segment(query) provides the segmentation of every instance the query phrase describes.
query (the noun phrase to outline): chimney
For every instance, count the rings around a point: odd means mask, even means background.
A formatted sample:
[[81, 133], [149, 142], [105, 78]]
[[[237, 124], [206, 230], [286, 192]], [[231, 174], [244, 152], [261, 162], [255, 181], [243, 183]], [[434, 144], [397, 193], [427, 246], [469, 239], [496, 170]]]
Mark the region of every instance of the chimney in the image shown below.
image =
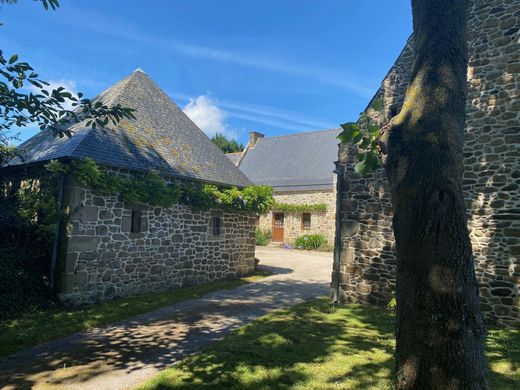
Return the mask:
[[258, 140], [259, 139], [264, 137], [264, 134], [258, 132], [252, 131], [249, 134], [249, 148], [253, 148]]

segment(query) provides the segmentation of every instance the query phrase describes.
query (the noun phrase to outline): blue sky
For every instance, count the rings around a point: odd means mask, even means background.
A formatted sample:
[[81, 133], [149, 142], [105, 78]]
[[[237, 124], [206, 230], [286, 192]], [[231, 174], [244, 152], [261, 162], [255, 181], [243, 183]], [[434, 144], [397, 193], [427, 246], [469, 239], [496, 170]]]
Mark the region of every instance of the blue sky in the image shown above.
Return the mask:
[[[211, 136], [217, 130], [247, 143], [248, 131], [255, 130], [271, 136], [336, 127], [340, 123], [355, 119], [377, 89], [382, 79], [400, 52], [412, 30], [410, 0], [374, 0], [370, 1], [338, 0], [261, 0], [256, 1], [236, 0], [172, 0], [126, 1], [62, 0], [58, 11], [45, 11], [37, 2], [20, 0], [18, 5], [1, 7], [0, 19], [4, 24], [0, 29], [0, 45], [7, 57], [15, 53], [35, 67], [42, 78], [92, 97], [141, 66], [153, 80]], [[24, 140], [37, 130], [21, 130], [20, 138]]]

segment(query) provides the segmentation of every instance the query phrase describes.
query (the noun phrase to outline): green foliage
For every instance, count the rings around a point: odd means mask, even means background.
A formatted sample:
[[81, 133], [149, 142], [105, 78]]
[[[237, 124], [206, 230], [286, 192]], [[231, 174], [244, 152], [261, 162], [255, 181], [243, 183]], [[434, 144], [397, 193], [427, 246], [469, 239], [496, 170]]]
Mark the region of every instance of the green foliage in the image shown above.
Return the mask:
[[1, 166], [13, 156], [13, 153], [15, 149], [15, 147], [10, 145], [3, 144], [0, 136], [0, 166]]
[[56, 183], [54, 175], [41, 175], [38, 179], [30, 178], [13, 178], [3, 177], [0, 186], [0, 297], [0, 320], [13, 317], [22, 312], [36, 308], [49, 305], [51, 301], [48, 289], [48, 282], [50, 259], [55, 231], [55, 224], [57, 217], [57, 204], [55, 196]]
[[216, 134], [216, 135], [211, 138], [212, 142], [216, 145], [225, 153], [231, 153], [240, 152], [244, 150], [244, 146], [236, 140], [234, 139], [228, 140], [223, 134], [219, 133]]
[[[41, 130], [49, 128], [60, 137], [73, 135], [67, 127], [84, 120], [87, 127], [106, 126], [109, 122], [116, 124], [123, 118], [134, 118], [133, 109], [118, 105], [110, 107], [98, 100], [94, 101], [84, 98], [81, 93], [75, 95], [61, 87], [50, 90], [49, 83], [41, 79], [36, 71], [26, 62], [20, 60], [17, 54], [7, 55], [0, 49], [0, 145], [7, 146], [9, 141], [16, 137], [9, 135], [9, 131], [14, 127], [24, 127], [35, 123]], [[46, 9], [56, 9], [59, 5], [58, 0], [39, 0]], [[7, 4], [12, 4], [17, 1], [3, 1]], [[68, 104], [73, 108], [71, 110], [67, 109]], [[26, 92], [32, 89], [36, 92]]]
[[271, 240], [272, 236], [272, 232], [268, 229], [264, 230], [258, 227], [256, 228], [255, 241], [255, 245], [260, 246], [264, 246], [268, 245]]
[[295, 204], [281, 203], [275, 202], [272, 209], [275, 211], [287, 212], [289, 213], [312, 212], [323, 212], [327, 211], [327, 206], [325, 203], [311, 204]]
[[308, 235], [303, 235], [299, 237], [295, 240], [294, 245], [297, 249], [312, 250], [318, 249], [325, 246], [327, 242], [326, 238], [321, 234], [312, 234]]
[[[133, 108], [124, 108], [119, 105], [108, 107], [100, 101], [93, 102], [89, 99], [83, 98], [81, 93], [75, 96], [63, 87], [48, 90], [49, 83], [42, 80], [30, 65], [26, 62], [19, 61], [18, 56], [13, 54], [9, 59], [4, 57], [4, 53], [0, 50], [0, 117], [0, 131], [5, 132], [14, 126], [23, 127], [33, 123], [38, 125], [41, 129], [50, 128], [61, 137], [65, 135], [72, 136], [71, 132], [66, 128], [71, 124], [86, 120], [86, 126], [105, 126], [110, 122], [117, 124], [122, 118], [133, 118]], [[25, 93], [22, 89], [32, 85], [38, 92]], [[71, 105], [74, 111], [64, 108], [67, 103]]]
[[[337, 137], [343, 144], [351, 144], [357, 146], [358, 152], [357, 156], [358, 162], [354, 168], [357, 173], [363, 176], [375, 170], [379, 167], [379, 148], [378, 141], [381, 134], [381, 130], [378, 125], [373, 123], [367, 113], [365, 112], [360, 114], [360, 118], [357, 123], [351, 122], [345, 123], [340, 125], [343, 130]], [[375, 100], [370, 108], [376, 111], [382, 111], [382, 100]]]
[[123, 201], [131, 203], [145, 203], [156, 206], [165, 207], [170, 207], [177, 203], [188, 205], [198, 209], [205, 210], [216, 208], [234, 211], [251, 212], [263, 214], [270, 210], [273, 203], [271, 186], [252, 186], [241, 189], [235, 187], [227, 188], [190, 181], [180, 181], [170, 184], [161, 178], [158, 173], [151, 171], [138, 177], [126, 178], [110, 173], [105, 169], [100, 167], [91, 158], [86, 158], [80, 161], [74, 161], [67, 165], [52, 160], [46, 167], [52, 172], [71, 172], [79, 182], [98, 193], [107, 195], [112, 194], [119, 194]]
[[391, 309], [395, 309], [397, 304], [395, 292], [392, 292], [392, 296], [390, 300], [387, 305], [388, 308]]

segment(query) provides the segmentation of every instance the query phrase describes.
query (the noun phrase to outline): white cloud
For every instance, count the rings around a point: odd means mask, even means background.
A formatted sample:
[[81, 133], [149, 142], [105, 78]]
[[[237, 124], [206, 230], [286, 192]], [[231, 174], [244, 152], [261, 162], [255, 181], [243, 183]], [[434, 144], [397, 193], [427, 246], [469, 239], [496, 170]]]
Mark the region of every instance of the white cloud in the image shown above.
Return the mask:
[[123, 39], [135, 43], [156, 47], [163, 52], [168, 51], [178, 53], [187, 57], [204, 59], [224, 63], [268, 71], [308, 80], [346, 90], [355, 95], [366, 98], [372, 97], [379, 84], [360, 79], [358, 75], [347, 73], [342, 69], [326, 67], [319, 64], [299, 64], [293, 59], [272, 56], [267, 53], [233, 51], [201, 45], [192, 44], [170, 38], [166, 39], [157, 36], [146, 34], [135, 26], [113, 17], [83, 9], [74, 11], [69, 9], [68, 13], [72, 13], [74, 17], [64, 18], [59, 18], [58, 22], [67, 24], [74, 23], [75, 28], [78, 24], [77, 20], [97, 20], [99, 23], [80, 23], [81, 27], [95, 32]]
[[194, 99], [190, 99], [188, 103], [183, 110], [198, 127], [204, 131], [207, 135], [211, 137], [217, 133], [221, 133], [227, 136], [233, 136], [233, 132], [230, 130], [225, 122], [227, 114], [218, 107], [216, 101], [206, 95], [201, 95]]
[[[55, 89], [62, 87], [67, 91], [77, 98], [77, 89], [76, 82], [69, 80], [62, 79], [60, 80], [46, 80], [49, 84], [48, 86], [44, 86], [44, 89], [50, 92]], [[70, 100], [67, 100], [65, 104], [63, 104], [63, 108], [67, 110], [73, 110], [72, 103]], [[40, 93], [40, 89], [36, 87], [31, 85], [29, 88], [30, 91], [34, 93]]]
[[[272, 126], [285, 130], [289, 130], [301, 132], [333, 128], [339, 126], [335, 123], [324, 119], [311, 116], [305, 113], [285, 110], [278, 107], [262, 105], [230, 100], [224, 100], [218, 99], [218, 107], [225, 109], [225, 111], [220, 110], [225, 116], [225, 118], [230, 117], [242, 119], [265, 125]], [[190, 102], [186, 107], [195, 102], [189, 95], [181, 93], [168, 93], [175, 100], [187, 100]]]
[[239, 102], [227, 100], [219, 100], [219, 104], [229, 112], [229, 115], [237, 117], [248, 116], [248, 118], [243, 117], [243, 119], [247, 119], [266, 124], [273, 125], [290, 130], [301, 131], [307, 131], [315, 129], [322, 129], [335, 128], [337, 124], [323, 119], [310, 116], [304, 113], [286, 110], [277, 107]]

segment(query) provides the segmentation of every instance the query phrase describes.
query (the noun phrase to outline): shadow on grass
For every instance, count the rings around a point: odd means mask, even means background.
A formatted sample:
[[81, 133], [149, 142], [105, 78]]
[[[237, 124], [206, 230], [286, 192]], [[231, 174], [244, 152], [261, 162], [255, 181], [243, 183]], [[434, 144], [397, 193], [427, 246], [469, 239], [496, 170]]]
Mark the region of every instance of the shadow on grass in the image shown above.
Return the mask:
[[177, 365], [162, 372], [157, 378], [145, 385], [142, 389], [281, 389], [292, 388], [327, 389], [336, 387], [354, 389], [390, 388], [393, 347], [393, 329], [392, 318], [380, 309], [355, 306], [333, 308], [324, 300], [314, 300], [287, 310], [279, 310], [239, 329], [229, 336], [200, 353], [189, 358]]
[[[388, 390], [393, 388], [394, 364], [394, 317], [383, 309], [356, 305], [332, 307], [324, 300], [314, 300], [289, 309], [276, 311], [242, 328], [206, 349], [165, 370], [151, 381], [143, 386], [140, 390], [176, 389], [180, 390], [195, 389], [243, 389], [247, 390], [266, 389], [330, 389], [334, 388], [364, 390], [373, 389]], [[494, 390], [516, 389], [520, 380], [520, 331], [508, 329], [491, 329], [487, 341], [487, 356], [490, 367], [490, 382]]]
[[492, 389], [497, 390], [506, 390], [518, 388], [520, 384], [520, 330], [497, 328], [489, 328], [486, 343], [486, 355], [490, 369], [490, 384]]
[[0, 356], [5, 355], [63, 336], [105, 325], [187, 300], [200, 298], [206, 294], [223, 289], [233, 289], [249, 283], [257, 282], [274, 273], [287, 273], [287, 268], [272, 267], [274, 270], [266, 269], [258, 270], [252, 275], [237, 279], [219, 280], [204, 284], [172, 289], [163, 292], [151, 293], [94, 304], [75, 307], [56, 306], [46, 309], [42, 309], [21, 315], [17, 318], [8, 321], [0, 322]]
[[[0, 387], [29, 388], [42, 384], [49, 386], [66, 387], [73, 384], [95, 389], [99, 380], [109, 382], [145, 368], [163, 369], [210, 344], [214, 341], [222, 339], [229, 331], [268, 313], [279, 306], [286, 307], [326, 292], [327, 283], [271, 280], [266, 282], [244, 284], [234, 290], [220, 290], [195, 300], [189, 300], [140, 315], [104, 328], [97, 328], [44, 344], [0, 359]], [[49, 326], [60, 326], [59, 322], [48, 321]]]

